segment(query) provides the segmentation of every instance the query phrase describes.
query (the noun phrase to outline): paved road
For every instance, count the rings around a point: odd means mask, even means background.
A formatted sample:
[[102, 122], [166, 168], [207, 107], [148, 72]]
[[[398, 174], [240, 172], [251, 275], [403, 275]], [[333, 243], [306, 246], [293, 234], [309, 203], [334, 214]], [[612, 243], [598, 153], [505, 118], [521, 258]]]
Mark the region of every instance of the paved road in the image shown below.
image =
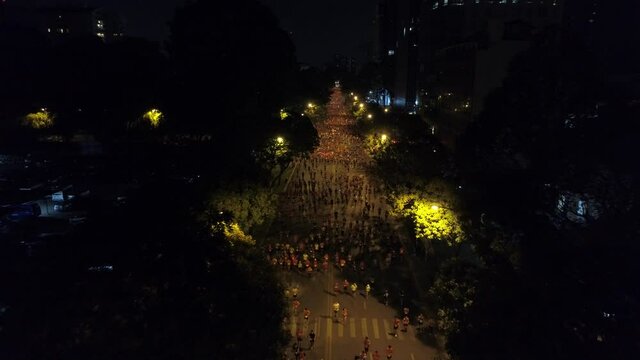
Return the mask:
[[[293, 170], [286, 181], [281, 199], [280, 224], [275, 227], [273, 242], [294, 247], [271, 252], [276, 254], [304, 254], [321, 260], [324, 254], [330, 256], [331, 264], [326, 272], [314, 272], [312, 276], [289, 270], [282, 271], [282, 278], [289, 291], [297, 287], [300, 306], [296, 315], [293, 309], [291, 292], [289, 292], [290, 315], [284, 325], [294, 338], [298, 328], [303, 328], [306, 358], [327, 360], [352, 359], [362, 351], [365, 335], [371, 339], [370, 354], [377, 349], [384, 360], [386, 347], [391, 344], [394, 349], [393, 359], [432, 360], [437, 351], [416, 338], [415, 327], [411, 325], [406, 333], [400, 332], [396, 338], [392, 333], [396, 310], [386, 306], [373, 296], [366, 298], [362, 292], [365, 284], [360, 284], [357, 294], [334, 293], [335, 281], [342, 282], [346, 275], [336, 265], [334, 255], [351, 259], [345, 267], [350, 269], [366, 263], [365, 271], [350, 271], [351, 276], [365, 278], [370, 269], [394, 269], [386, 264], [387, 255], [400, 261], [401, 243], [394, 231], [393, 219], [386, 215], [388, 209], [379, 183], [368, 174], [367, 168], [372, 165], [365, 153], [363, 144], [353, 131], [354, 122], [346, 106], [340, 88], [335, 88], [328, 106], [328, 115], [326, 120], [316, 124], [320, 138], [319, 148], [307, 159], [297, 159]], [[337, 301], [349, 310], [348, 322], [336, 321], [332, 318], [332, 304]], [[307, 335], [312, 328], [317, 335], [314, 349], [308, 350]], [[312, 311], [308, 322], [304, 321], [302, 313], [306, 306]], [[374, 284], [373, 294], [379, 294], [382, 289], [376, 289]], [[410, 314], [414, 323], [416, 314]], [[288, 269], [285, 263], [281, 268]]]

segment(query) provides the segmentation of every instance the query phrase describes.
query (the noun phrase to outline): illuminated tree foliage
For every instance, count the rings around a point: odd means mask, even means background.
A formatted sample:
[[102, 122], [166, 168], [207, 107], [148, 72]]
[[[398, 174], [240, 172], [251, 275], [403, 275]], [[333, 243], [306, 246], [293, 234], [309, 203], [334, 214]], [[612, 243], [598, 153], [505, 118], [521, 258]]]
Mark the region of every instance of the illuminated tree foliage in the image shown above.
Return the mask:
[[374, 158], [378, 158], [385, 152], [389, 149], [391, 142], [387, 134], [383, 134], [374, 133], [366, 136], [365, 139], [365, 143], [366, 149], [370, 156]]
[[411, 219], [414, 225], [414, 230], [416, 238], [428, 240], [440, 240], [445, 242], [450, 245], [461, 243], [464, 239], [464, 235], [458, 217], [451, 208], [445, 207], [441, 199], [446, 194], [445, 190], [439, 190], [437, 185], [429, 184], [433, 191], [415, 192], [400, 193], [392, 196], [392, 214]]
[[164, 116], [162, 112], [157, 109], [151, 109], [143, 115], [143, 119], [151, 125], [151, 127], [156, 128], [160, 125], [164, 118]]
[[241, 243], [249, 245], [255, 245], [255, 241], [252, 236], [248, 235], [242, 230], [238, 224], [234, 222], [230, 223], [222, 221], [211, 226], [213, 233], [216, 234], [222, 235], [229, 241], [231, 245]]
[[209, 199], [209, 206], [212, 214], [217, 214], [221, 212], [230, 214], [238, 229], [242, 229], [250, 233], [255, 227], [261, 225], [275, 216], [277, 196], [274, 192], [267, 188], [252, 184], [246, 184], [240, 187], [228, 187], [217, 190]]
[[54, 125], [55, 115], [52, 114], [45, 109], [34, 113], [30, 113], [25, 116], [23, 120], [23, 124], [32, 128], [37, 129], [41, 129], [48, 128]]

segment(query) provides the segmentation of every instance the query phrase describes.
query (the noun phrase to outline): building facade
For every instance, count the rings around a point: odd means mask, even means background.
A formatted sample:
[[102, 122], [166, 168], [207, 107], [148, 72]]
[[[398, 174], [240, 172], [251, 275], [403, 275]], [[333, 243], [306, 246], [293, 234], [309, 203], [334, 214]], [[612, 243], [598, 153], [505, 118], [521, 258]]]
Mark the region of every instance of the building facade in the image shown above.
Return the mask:
[[380, 51], [379, 58], [383, 68], [384, 87], [392, 93], [394, 106], [401, 108], [408, 112], [431, 106], [462, 113], [476, 114], [480, 112], [486, 95], [500, 84], [505, 75], [512, 58], [528, 46], [532, 33], [546, 26], [561, 23], [563, 0], [383, 0], [379, 4], [378, 16]]
[[53, 7], [40, 9], [36, 12], [39, 18], [38, 25], [39, 30], [47, 34], [51, 39], [56, 40], [64, 39], [72, 37], [81, 37], [96, 36], [107, 42], [117, 40], [124, 35], [124, 28], [122, 20], [115, 14], [110, 13], [98, 8], [78, 7]]

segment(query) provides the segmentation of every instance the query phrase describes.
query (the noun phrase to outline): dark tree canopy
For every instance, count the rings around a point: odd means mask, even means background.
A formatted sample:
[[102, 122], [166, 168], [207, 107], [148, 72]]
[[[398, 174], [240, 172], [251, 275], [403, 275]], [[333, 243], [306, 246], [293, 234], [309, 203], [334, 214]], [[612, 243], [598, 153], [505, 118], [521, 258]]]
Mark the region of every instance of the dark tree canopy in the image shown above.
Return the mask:
[[169, 47], [176, 73], [176, 81], [172, 97], [172, 114], [179, 119], [178, 125], [184, 129], [198, 129], [212, 132], [216, 139], [230, 146], [247, 143], [264, 133], [265, 128], [269, 128], [269, 116], [276, 113], [284, 101], [283, 88], [294, 67], [295, 62], [293, 45], [286, 32], [279, 28], [275, 16], [264, 6], [253, 0], [241, 0], [228, 3], [200, 1], [188, 5], [178, 10], [172, 23]]
[[[131, 201], [125, 208], [109, 209], [102, 214], [96, 213], [94, 219], [85, 230], [76, 235], [71, 246], [55, 245], [60, 251], [48, 257], [36, 259], [38, 266], [20, 258], [12, 258], [3, 250], [1, 303], [3, 307], [0, 351], [10, 358], [27, 360], [56, 358], [75, 359], [251, 359], [276, 358], [285, 338], [281, 326], [284, 310], [282, 291], [271, 268], [262, 255], [254, 249], [237, 245], [231, 248], [226, 240], [212, 236], [206, 228], [190, 219], [193, 201], [185, 188], [174, 188], [168, 184], [157, 184], [131, 197]], [[112, 271], [90, 271], [95, 266], [113, 266]]]

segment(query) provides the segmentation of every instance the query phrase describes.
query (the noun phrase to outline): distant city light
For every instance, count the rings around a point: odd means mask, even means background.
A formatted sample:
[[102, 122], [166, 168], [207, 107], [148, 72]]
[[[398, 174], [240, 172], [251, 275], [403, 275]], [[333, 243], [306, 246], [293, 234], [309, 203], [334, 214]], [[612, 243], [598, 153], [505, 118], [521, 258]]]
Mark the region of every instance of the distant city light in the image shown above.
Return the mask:
[[381, 140], [382, 142], [386, 142], [386, 141], [388, 137], [386, 134], [382, 134], [381, 136]]
[[283, 144], [284, 142], [284, 138], [279, 136], [279, 137], [276, 138], [277, 143], [279, 144]]
[[372, 119], [373, 115], [372, 114], [368, 114], [367, 117], [368, 119]]
[[354, 100], [357, 101], [358, 101], [358, 96], [354, 96]]
[[308, 105], [308, 108], [313, 108], [314, 106], [314, 104], [312, 103], [308, 103], [307, 107]]
[[364, 104], [362, 103], [360, 103], [359, 106], [360, 108], [364, 108]]
[[387, 109], [386, 107], [384, 110], [385, 113], [388, 113], [389, 111], [388, 107]]

